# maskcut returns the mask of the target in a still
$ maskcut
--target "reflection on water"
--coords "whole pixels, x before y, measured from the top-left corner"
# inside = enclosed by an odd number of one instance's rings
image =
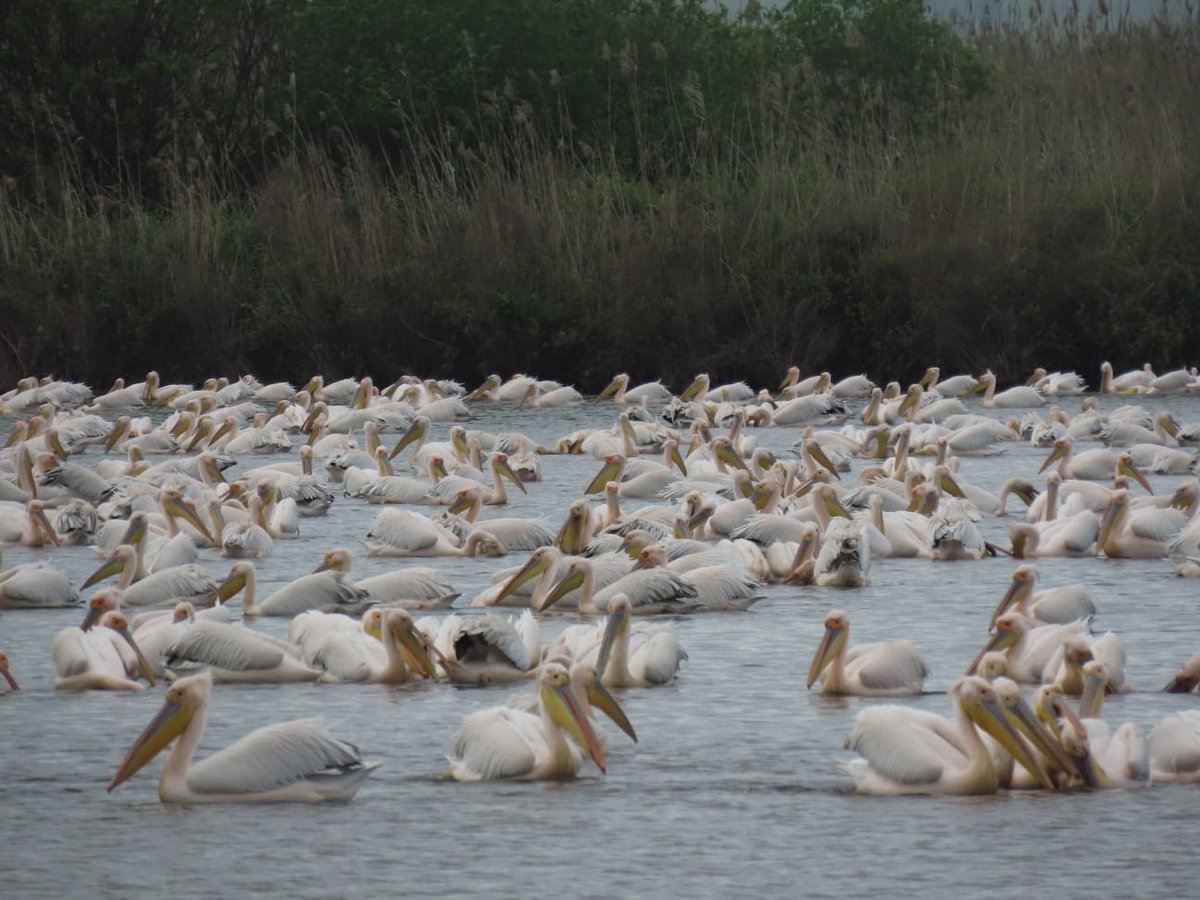
[[[103,787],[126,749],[159,706],[161,688],[133,696],[54,694],[49,649],[54,630],[78,622],[77,611],[7,612],[0,618],[0,639],[25,690],[0,697],[0,807],[5,825],[0,850],[5,896],[284,893],[301,897],[446,893],[487,896],[741,895],[1026,895],[1032,878],[1042,893],[1180,896],[1194,891],[1188,842],[1197,794],[1187,786],[1075,795],[1009,794],[977,799],[883,799],[855,796],[840,764],[851,757],[840,747],[857,711],[871,700],[825,698],[802,688],[810,655],[820,639],[823,615],[836,605],[850,611],[856,640],[911,637],[932,667],[931,693],[913,702],[933,711],[949,710],[944,691],[985,639],[986,622],[1017,563],[1004,558],[972,562],[879,561],[862,590],[771,587],[752,611],[682,619],[677,627],[690,656],[674,686],[626,693],[624,702],[641,740],[634,746],[611,728],[608,776],[586,767],[578,781],[560,784],[454,784],[439,780],[451,738],[465,713],[502,702],[511,689],[447,686],[218,686],[201,755],[269,721],[318,714],[383,765],[350,805],[165,808],[156,801],[157,761],[110,797]],[[1127,644],[1129,680],[1138,692],[1110,700],[1106,717],[1150,727],[1165,714],[1197,705],[1195,697],[1153,693],[1200,644],[1196,582],[1175,578],[1166,561],[1039,560],[1042,584],[1083,581],[1097,598],[1097,628],[1119,631]],[[301,540],[283,543],[260,567],[264,592],[314,567],[324,550],[341,544],[358,549],[377,508],[339,499],[325,520],[304,520]],[[554,529],[599,465],[589,457],[547,457],[544,482],[513,498],[508,515],[545,514]],[[583,425],[612,423],[613,406],[559,412],[482,408],[470,427],[525,431],[544,443]],[[967,479],[995,491],[1011,474],[1033,475],[1047,451],[1021,445],[997,457],[964,460]],[[436,561],[469,600],[508,559]],[[64,548],[52,558],[80,583],[96,562],[90,548]],[[781,428],[757,432],[760,442],[784,456],[801,431]],[[1200,419],[1200,400],[1166,400],[1183,422]],[[360,555],[356,573],[367,577],[399,564]],[[985,535],[1005,543],[1006,521],[987,519]],[[282,636],[287,623],[267,619],[253,626]],[[30,561],[38,552],[13,549],[5,565]],[[218,575],[229,566],[207,550],[204,565]],[[545,621],[550,633],[576,620],[562,614]],[[1180,478],[1154,477],[1156,492],[1168,491]]]

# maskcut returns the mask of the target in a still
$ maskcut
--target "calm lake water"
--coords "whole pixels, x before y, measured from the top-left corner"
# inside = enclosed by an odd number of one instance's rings
[[[200,756],[267,722],[318,714],[382,765],[351,804],[171,807],[157,802],[161,758],[109,796],[104,786],[128,747],[161,705],[162,687],[135,694],[55,694],[49,645],[56,630],[79,622],[79,611],[9,611],[0,616],[0,638],[24,690],[0,697],[0,862],[5,897],[160,896],[573,896],[1029,896],[1190,896],[1200,873],[1190,847],[1199,795],[1194,787],[1064,794],[1016,792],[978,799],[857,797],[840,765],[853,757],[841,746],[857,712],[875,700],[826,698],[804,689],[805,672],[830,608],[848,609],[856,641],[909,637],[934,670],[927,694],[911,703],[948,713],[946,689],[986,639],[987,622],[1017,563],[1001,557],[975,562],[879,561],[863,590],[765,587],[765,598],[746,613],[701,615],[676,622],[690,659],[669,688],[626,692],[622,699],[641,740],[635,745],[605,723],[611,753],[607,777],[588,764],[574,782],[461,784],[440,780],[451,740],[465,714],[504,702],[514,689],[429,685],[217,686]],[[1114,629],[1125,639],[1132,692],[1105,706],[1110,722],[1137,721],[1148,729],[1164,715],[1197,705],[1197,697],[1154,693],[1200,644],[1197,581],[1176,578],[1166,560],[1117,561],[1090,559],[1038,561],[1043,585],[1082,581],[1096,597],[1096,630]],[[303,520],[301,540],[283,542],[259,567],[264,593],[314,567],[325,550],[342,544],[360,550],[356,575],[368,576],[405,563],[365,557],[361,541],[378,508],[340,497],[326,518]],[[506,515],[544,514],[556,528],[599,466],[591,457],[545,457],[545,481],[513,500]],[[584,424],[611,425],[616,409],[608,403],[559,413],[480,404],[469,428],[525,431],[545,443]],[[963,476],[993,490],[1014,473],[1033,477],[1048,450],[1013,444],[1001,457],[963,460]],[[435,560],[468,601],[498,568],[522,561],[522,554],[503,560]],[[80,583],[97,563],[92,548],[8,551],[5,566],[48,557]],[[802,431],[781,427],[756,432],[762,444],[784,454]],[[1200,399],[1146,401],[1147,409],[1168,405],[1184,423],[1200,419]],[[1007,520],[985,519],[986,535],[1006,544]],[[201,562],[217,575],[230,565],[207,549]],[[564,613],[544,620],[546,635],[577,619]],[[267,619],[252,626],[282,636],[287,622]],[[1156,493],[1168,492],[1181,478],[1153,477]]]

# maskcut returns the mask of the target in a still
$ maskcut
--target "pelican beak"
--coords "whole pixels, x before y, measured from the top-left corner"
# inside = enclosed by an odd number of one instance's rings
[[[922,392],[921,390],[915,390],[910,387],[897,409],[897,416],[901,417],[905,417],[917,404]]]
[[[1008,710],[1009,719],[1019,732],[1025,736],[1029,741],[1049,759],[1053,760],[1060,768],[1070,776],[1081,776],[1078,766],[1078,761],[1067,752],[1060,743],[1037,718],[1035,713],[1023,698],[1016,706]]]
[[[401,645],[407,657],[409,665],[427,679],[436,678],[436,667],[429,655],[424,643],[414,625],[410,623],[403,627],[393,625],[392,632]]]
[[[569,592],[580,587],[584,580],[583,575],[577,571],[568,574],[556,584],[540,608],[536,611],[541,612],[548,609],[564,597]]]
[[[234,596],[246,586],[246,576],[239,571],[233,571],[218,587],[215,592],[218,603],[224,603]]]
[[[617,480],[617,476],[621,468],[623,459],[607,459],[604,464],[585,489],[585,495],[603,493],[608,482]]]
[[[461,492],[456,498],[455,502],[449,507],[449,512],[456,515],[464,512],[468,510],[472,503],[470,495],[465,492]]]
[[[1093,550],[1094,555],[1098,555],[1108,544],[1113,533],[1123,517],[1126,510],[1125,505],[1110,500],[1102,518],[1098,535]]]
[[[1105,771],[1085,744],[1082,748],[1084,752],[1075,760],[1082,782],[1089,788],[1100,789],[1111,787],[1111,782]]]
[[[208,446],[215,446],[220,438],[231,432],[235,424],[232,418],[228,416],[224,421],[211,436],[208,442]]]
[[[56,546],[61,546],[61,540],[45,513],[42,509],[37,509],[32,513],[43,533],[44,539]]]
[[[82,587],[87,588],[111,576],[123,571],[125,566],[124,560],[118,556],[107,561],[93,573],[84,583]]]
[[[687,469],[685,460],[679,448],[678,443],[671,448],[670,458],[679,470],[682,476],[687,477]]]
[[[823,637],[811,662],[807,680],[806,688],[811,689],[812,685],[817,681],[821,673],[841,651],[846,641],[846,629],[827,626]]]
[[[996,620],[1013,606],[1023,601],[1030,590],[1030,583],[1021,579],[1013,578],[1008,589],[993,613],[988,628],[994,627]]]
[[[935,376],[935,371],[933,367],[929,367],[918,383],[923,389],[928,389],[933,382]],[[940,374],[940,372],[936,373],[936,374]]]
[[[498,376],[489,376],[480,386],[468,394],[464,399],[467,400],[476,400],[484,398],[489,392],[499,385],[499,380]]]
[[[146,659],[128,628],[128,627],[112,628],[112,630],[122,637],[134,652],[137,659],[138,667],[140,673],[150,686],[154,686],[156,681],[153,670]]]
[[[455,449],[465,457],[469,457],[471,452],[470,447],[465,436],[465,431],[457,427],[450,433],[451,442]]]
[[[1002,651],[1015,644],[1019,636],[1016,632],[996,632],[984,646],[970,664],[965,674],[974,675],[983,656],[992,651]]]
[[[730,443],[722,442],[714,452],[715,456],[727,464],[743,471],[749,472],[749,468]]]
[[[830,490],[823,491],[822,501],[831,517],[843,517],[849,519],[851,518],[850,514],[840,502],[831,488]]]
[[[969,698],[962,701],[963,709],[972,721],[998,741],[1013,757],[1020,764],[1039,779],[1043,786],[1050,790],[1055,790],[1056,786],[1044,769],[1034,757],[1006,715],[998,700],[994,698],[990,700],[982,701]]]
[[[572,509],[555,538],[554,545],[560,549],[564,554],[575,555],[583,550],[582,542],[583,526],[582,516]]]
[[[546,570],[548,564],[544,558],[531,557],[505,584],[497,596],[497,604],[515,590]]]
[[[128,752],[110,781],[107,788],[109,792],[131,777],[173,741],[190,723],[195,713],[194,709],[175,702],[168,701],[144,730]]]
[[[1107,679],[1094,673],[1085,673],[1084,683],[1079,702],[1079,711],[1078,715],[1082,718],[1099,718],[1101,710]]]
[[[542,700],[554,721],[572,736],[579,745],[588,752],[602,773],[606,772],[604,748],[600,743],[587,717],[580,709],[569,684],[556,686],[548,685],[543,687],[541,693]]]
[[[0,676],[2,676],[8,684],[12,691],[19,691],[20,689],[19,685],[9,670],[7,666],[0,665]]]
[[[594,398],[597,402],[605,399],[615,393],[619,386],[619,380],[615,378]]]
[[[500,458],[495,461],[496,470],[507,479],[523,493],[528,494],[528,490],[523,483],[510,466],[506,458]]]
[[[619,612],[609,614],[605,630],[598,653],[596,667],[602,679],[607,667],[612,648],[615,642],[623,633],[627,633],[630,623],[630,610],[626,608]]]
[[[634,728],[611,692],[598,680],[586,688],[588,700],[591,705],[600,710],[636,743],[638,739]]]
[[[410,426],[394,447],[389,455],[389,460],[393,459],[408,446],[426,433],[426,426],[422,420],[416,419]]]
[[[1057,444],[1047,457],[1037,472],[1042,473],[1054,464],[1064,458],[1067,452],[1066,446]]]
[[[818,442],[814,440],[808,446],[809,455],[832,475],[837,480],[841,480],[834,465]]]
[[[215,543],[214,538],[208,526],[199,518],[194,509],[178,498],[170,498],[163,505],[170,514],[187,522],[203,535],[210,544]]]
[[[1197,678],[1193,675],[1189,673],[1187,667],[1183,667],[1162,689],[1162,692],[1173,693],[1189,693],[1194,690],[1197,684]]]
[[[698,377],[679,395],[679,399],[684,402],[690,401],[697,397],[703,384],[702,379]]]
[[[1118,463],[1118,471],[1123,474],[1133,479],[1146,490],[1149,494],[1153,495],[1153,491],[1148,481],[1141,471],[1128,460],[1122,458]]]
[[[312,574],[314,574],[329,570],[334,568],[334,562],[329,553],[326,553],[323,557],[322,562],[313,570]]]
[[[121,440],[128,431],[130,427],[130,420],[126,417],[121,417],[113,426],[105,442],[104,448],[105,453],[110,452],[115,445]]]
[[[965,495],[960,486],[950,473],[946,472],[942,476],[939,483],[942,490],[957,498],[965,498]]]

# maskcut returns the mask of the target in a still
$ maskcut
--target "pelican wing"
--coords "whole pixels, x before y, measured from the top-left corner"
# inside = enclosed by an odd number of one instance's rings
[[[38,564],[15,567],[0,574],[0,608],[42,608],[72,606],[79,604],[79,596],[65,575],[50,566]]]
[[[669,683],[675,676],[682,661],[688,659],[688,655],[679,642],[673,628],[660,626],[654,628],[643,643],[637,646],[631,653],[631,669],[640,666],[646,682],[656,685]]]
[[[529,671],[537,661],[532,655],[529,646],[512,622],[498,615],[489,614],[479,617],[460,617],[452,642],[456,659],[461,662],[501,662],[510,664],[523,671]]]
[[[215,622],[198,621],[182,632],[180,636],[167,650],[167,667],[186,662],[238,671],[274,669],[284,661],[285,651],[273,642],[264,640],[262,636],[242,626]]]
[[[633,611],[665,604],[677,605],[681,609],[686,607],[686,601],[694,599],[698,596],[697,588],[676,572],[661,568],[630,572],[594,595],[594,604],[605,611],[612,597],[619,593],[624,593],[629,597]]]
[[[744,524],[733,530],[729,537],[736,539],[745,539],[764,547],[777,542],[787,542],[798,543],[804,539],[806,523],[789,517],[775,515],[757,514],[748,519]]]
[[[344,682],[367,681],[375,667],[386,665],[386,650],[380,641],[360,631],[336,631],[327,635],[312,654],[311,664],[324,670]]]
[[[214,578],[199,565],[188,564],[152,573],[129,587],[122,596],[122,603],[127,606],[145,606],[165,603],[181,599],[186,600],[205,596],[216,590],[218,585]]]
[[[367,535],[367,539],[385,546],[413,553],[428,549],[436,545],[441,538],[446,538],[454,542],[453,538],[449,538],[448,534],[424,517],[402,509],[389,509],[379,513]]]
[[[357,581],[355,587],[368,592],[371,600],[378,603],[393,603],[403,600],[416,599],[428,601],[435,600],[456,592],[454,587],[444,580],[437,569],[426,567],[419,567],[388,572]]]
[[[362,756],[357,746],[332,737],[320,719],[297,719],[260,728],[193,766],[187,773],[188,787],[196,793],[207,794],[264,792],[284,787],[304,779],[340,777],[363,768]]]
[[[544,749],[546,744],[540,720],[536,715],[516,709],[500,707],[484,710],[468,715],[455,739],[450,756],[451,770],[459,780],[485,780],[520,777],[533,771],[537,763],[539,750]]]
[[[554,543],[554,535],[548,528],[544,518],[532,519],[506,518],[503,519],[480,520],[477,525],[495,537],[510,551],[530,551]]]
[[[947,765],[961,761],[965,754],[950,722],[940,716],[908,707],[887,705],[868,708],[859,713],[854,726],[846,741],[846,747],[860,754],[874,771],[888,780],[902,784],[932,784],[940,780]]]
[[[854,646],[847,653],[847,671],[856,675],[864,686],[878,690],[914,686],[919,689],[928,673],[924,661],[914,645],[905,639],[883,643],[871,643]]]
[[[285,585],[275,592],[261,604],[265,615],[293,615],[309,610],[366,599],[369,594],[347,580],[342,572],[332,571],[323,571],[303,576]]]

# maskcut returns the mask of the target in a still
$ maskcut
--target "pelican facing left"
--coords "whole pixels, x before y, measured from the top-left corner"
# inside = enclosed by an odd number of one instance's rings
[[[108,792],[127,780],[178,737],[160,776],[159,795],[162,802],[183,803],[239,802],[309,802],[352,799],[366,776],[379,764],[364,762],[358,747],[331,736],[320,719],[298,719],[264,726],[192,766],[191,761],[204,731],[213,681],[206,672],[176,681],[166,692],[165,704],[130,749],[107,786]]]

